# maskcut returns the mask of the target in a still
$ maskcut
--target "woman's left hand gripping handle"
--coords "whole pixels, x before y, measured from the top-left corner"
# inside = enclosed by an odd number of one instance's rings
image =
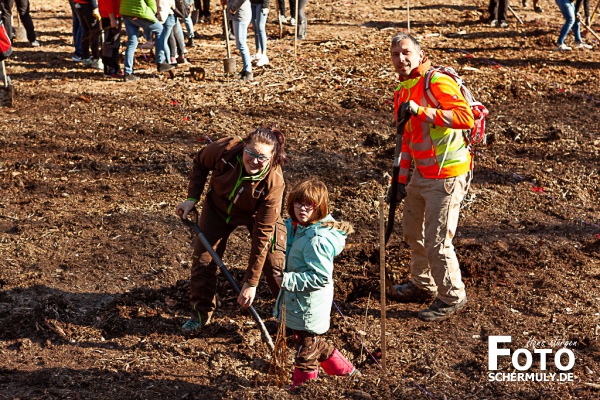
[[[177,215],[183,220],[187,218],[189,213],[193,210],[194,210],[196,202],[191,200],[186,200],[177,205],[176,210]]]

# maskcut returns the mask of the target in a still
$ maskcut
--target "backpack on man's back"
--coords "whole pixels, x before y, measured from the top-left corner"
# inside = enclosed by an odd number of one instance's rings
[[[472,149],[473,145],[480,143],[486,144],[485,123],[485,118],[489,113],[486,107],[480,102],[475,99],[472,93],[464,84],[463,80],[453,68],[441,66],[432,66],[426,73],[424,77],[424,93],[429,104],[437,108],[441,108],[440,104],[431,91],[431,82],[435,73],[440,73],[450,77],[457,83],[461,93],[465,98],[470,107],[474,117],[474,125],[472,129],[468,130],[463,130],[463,135],[468,147]]]

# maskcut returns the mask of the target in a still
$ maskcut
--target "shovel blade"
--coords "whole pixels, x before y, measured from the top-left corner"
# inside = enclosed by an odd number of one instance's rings
[[[224,58],[223,61],[225,74],[235,74],[236,70],[236,59],[234,58]]]
[[[9,77],[6,78],[6,82],[5,84],[4,76],[0,76],[0,106],[5,107],[13,107],[13,86],[11,81]]]
[[[16,40],[19,42],[26,42],[28,41],[27,37],[27,33],[26,30],[22,24],[20,24],[16,27],[15,32]]]

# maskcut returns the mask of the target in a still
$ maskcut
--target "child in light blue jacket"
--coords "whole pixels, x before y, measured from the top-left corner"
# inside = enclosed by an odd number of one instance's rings
[[[310,179],[300,183],[293,188],[288,198],[287,211],[290,216],[286,221],[287,235],[286,266],[283,274],[276,279],[281,288],[276,304],[274,314],[281,321],[281,304],[285,303],[285,322],[287,327],[293,330],[297,349],[292,389],[309,379],[317,379],[319,364],[329,375],[346,375],[353,376],[359,373],[349,361],[332,345],[328,343],[321,337],[330,328],[330,316],[334,292],[333,281],[333,259],[344,249],[346,236],[354,231],[349,224],[335,221],[328,213],[328,194],[326,186],[320,180]]]

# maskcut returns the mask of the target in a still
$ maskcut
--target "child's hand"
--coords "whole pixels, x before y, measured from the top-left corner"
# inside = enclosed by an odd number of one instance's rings
[[[242,288],[240,294],[238,298],[238,304],[243,307],[247,307],[251,306],[255,296],[256,292],[256,287],[251,286],[247,283],[245,283]]]

